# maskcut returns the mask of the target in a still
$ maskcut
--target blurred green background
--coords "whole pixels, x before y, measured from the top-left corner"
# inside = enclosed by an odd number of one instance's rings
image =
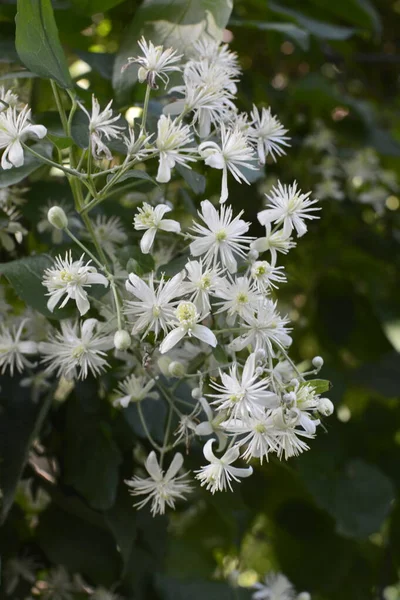
[[[58,460],[61,471],[56,492],[27,465],[23,477],[32,477],[34,494],[43,488],[53,497],[50,505],[37,515],[21,489],[0,535],[3,562],[26,553],[38,556],[44,568],[61,563],[72,573],[78,572],[94,586],[120,584],[116,591],[128,598],[235,599],[249,596],[245,589],[231,590],[220,581],[239,569],[239,584],[246,586],[270,570],[285,572],[299,590],[307,589],[315,600],[396,600],[396,591],[383,591],[400,580],[400,509],[397,499],[400,482],[400,421],[399,398],[400,368],[400,233],[399,228],[400,166],[400,0],[236,0],[224,37],[239,55],[244,74],[238,91],[241,110],[249,111],[253,104],[271,107],[293,137],[288,155],[257,173],[252,187],[230,184],[230,201],[253,222],[264,203],[264,194],[278,178],[285,184],[296,179],[303,191],[312,190],[321,200],[321,218],[282,263],[287,268],[288,284],[280,289],[279,298],[295,326],[292,358],[301,363],[321,354],[326,362],[320,376],[330,380],[336,411],[304,456],[285,464],[274,460],[255,470],[255,476],[235,487],[235,494],[201,494],[168,519],[151,519],[144,511],[136,514],[122,490],[111,507],[106,493],[118,483],[119,458],[131,450],[118,423],[111,423],[114,438],[100,449],[86,437],[82,422],[98,415],[92,381],[80,384],[70,400],[52,415],[42,442]],[[132,0],[56,0],[53,5],[60,36],[82,99],[88,101],[93,90],[103,104],[115,95],[112,83],[114,59],[122,50],[133,55],[138,32],[137,10],[140,3]],[[12,84],[32,107],[38,122],[50,124],[55,109],[48,82],[16,74],[22,70],[14,48],[15,1],[3,0],[0,7],[0,74],[6,85]],[[56,197],[69,199],[65,185],[44,181],[40,170],[29,179],[30,202],[22,208],[28,229],[38,219],[37,207]],[[183,207],[195,207],[199,201],[218,192],[219,174],[213,172],[204,192],[186,187],[176,192]],[[143,98],[143,88],[117,90],[114,106],[132,117]],[[186,6],[202,11],[210,2],[159,2],[154,10],[169,10],[172,22]],[[132,214],[115,201],[104,206],[106,214],[120,214],[130,224]],[[84,462],[72,453],[71,443],[83,435],[81,451],[92,457]],[[35,233],[28,234],[25,251],[47,243]],[[22,583],[11,596],[27,598],[29,585]],[[2,389],[16,396],[16,385],[2,377]],[[125,554],[125,564],[121,567],[116,541]],[[155,97],[150,109],[157,115],[159,106]],[[102,463],[107,471],[98,481]]]

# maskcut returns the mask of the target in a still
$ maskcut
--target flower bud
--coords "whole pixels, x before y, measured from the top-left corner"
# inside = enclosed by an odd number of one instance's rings
[[[169,366],[168,368],[169,374],[173,377],[180,378],[184,376],[186,374],[186,370],[184,366],[181,362],[177,361],[172,361]]]
[[[157,364],[161,372],[165,377],[169,377],[170,375],[169,371],[169,367],[172,361],[169,357],[165,356],[161,356],[157,361]]]
[[[115,333],[114,338],[114,347],[118,350],[126,350],[130,347],[131,343],[131,338],[129,334],[126,330],[119,330]]]
[[[311,595],[307,592],[301,592],[297,597],[297,599],[295,600],[311,600]]]
[[[312,362],[313,366],[317,369],[321,369],[324,363],[323,357],[317,356],[313,358]]]
[[[257,250],[253,249],[251,249],[248,253],[247,259],[248,257],[249,262],[253,262],[257,260],[259,256],[259,252]]]
[[[332,402],[327,398],[320,398],[318,404],[318,412],[327,417],[331,415],[334,411],[334,406]]]
[[[68,225],[68,219],[65,212],[60,206],[54,206],[49,209],[47,216],[48,220],[52,226],[57,229],[61,230],[65,229]]]
[[[193,389],[191,393],[193,399],[198,400],[202,397],[202,392],[200,388],[198,387],[197,387]]]
[[[255,355],[256,362],[264,362],[265,360],[267,355],[265,350],[263,348],[259,348],[261,349],[256,350]]]

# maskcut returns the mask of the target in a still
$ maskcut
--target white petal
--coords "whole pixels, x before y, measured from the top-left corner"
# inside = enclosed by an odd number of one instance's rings
[[[177,344],[185,335],[185,330],[179,327],[170,332],[165,338],[161,344],[159,348],[161,355],[167,352]]]
[[[176,453],[167,471],[165,476],[165,480],[167,480],[171,479],[176,476],[183,464],[183,457],[181,453]]]
[[[147,255],[150,251],[154,241],[157,230],[155,227],[152,227],[146,231],[142,237],[140,243],[140,248],[142,253]]]
[[[153,450],[148,456],[146,460],[145,465],[146,469],[152,478],[156,481],[161,481],[163,474],[157,459],[156,454]]]
[[[214,347],[218,346],[217,345],[217,340],[213,332],[208,328],[202,325],[196,324],[192,329],[192,335],[198,339]]]
[[[212,446],[215,441],[214,439],[209,439],[206,443],[203,448],[203,452],[204,456],[210,463],[214,463],[220,460],[216,458],[212,450]]]
[[[181,231],[181,229],[180,225],[177,221],[170,219],[163,219],[159,224],[159,229],[165,231],[177,233]]]

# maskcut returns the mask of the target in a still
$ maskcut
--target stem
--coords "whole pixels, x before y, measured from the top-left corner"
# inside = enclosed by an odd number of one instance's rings
[[[120,300],[113,276],[111,280],[110,278],[110,285],[112,290],[114,302],[117,314],[117,321],[118,329],[121,330],[123,329],[123,323],[121,311]]]
[[[165,452],[165,449],[161,448],[154,440],[150,433],[145,420],[142,409],[141,404],[141,402],[138,402],[137,404],[139,416],[142,426],[147,437],[149,441],[156,450],[161,453]]]
[[[144,103],[142,117],[140,128],[141,135],[145,128],[147,117],[148,107],[150,96],[151,89],[149,85],[147,85]]]
[[[288,354],[284,348],[279,342],[275,341],[274,342],[291,366],[299,377],[301,381],[305,381],[304,377],[303,376],[299,371],[297,367],[291,359]]]
[[[170,434],[171,425],[172,421],[173,407],[174,406],[170,405],[169,410],[166,428],[164,438],[163,445],[160,454],[160,467],[162,468],[164,456],[167,448],[168,448],[168,441]]]
[[[80,178],[84,177],[84,175],[76,171],[77,170],[70,169],[61,164],[57,163],[38,153],[29,146],[25,144],[22,140],[21,143],[25,149],[29,151],[33,155],[38,158],[42,161],[56,168],[61,170],[70,175]]]
[[[95,262],[99,268],[108,274],[108,272],[105,267],[83,243],[77,238],[72,233],[68,228],[65,228],[65,231],[74,242]]]
[[[67,136],[69,135],[68,122],[64,108],[62,104],[62,102],[59,90],[55,82],[51,79],[50,81],[53,93],[56,103],[57,107],[63,127],[64,131]]]

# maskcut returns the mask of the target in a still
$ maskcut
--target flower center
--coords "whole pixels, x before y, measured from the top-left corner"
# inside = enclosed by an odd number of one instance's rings
[[[200,280],[200,284],[199,287],[204,290],[205,289],[209,289],[211,285],[211,278],[210,274],[207,273],[202,276]]]
[[[72,357],[75,359],[79,359],[86,351],[85,345],[81,344],[75,348],[74,349],[72,352]]]
[[[181,302],[178,306],[176,310],[176,316],[179,321],[181,325],[187,326],[192,326],[197,322],[198,316],[197,311],[195,305],[191,302]]]
[[[75,278],[73,274],[70,272],[66,270],[62,270],[61,272],[60,270],[60,278],[63,282],[68,283],[72,282]]]
[[[216,241],[220,243],[226,240],[227,238],[227,233],[225,229],[220,229],[222,230],[217,231],[215,235],[215,237]]]
[[[236,296],[237,303],[242,304],[246,304],[248,301],[248,294],[245,293],[245,292],[241,292]]]

